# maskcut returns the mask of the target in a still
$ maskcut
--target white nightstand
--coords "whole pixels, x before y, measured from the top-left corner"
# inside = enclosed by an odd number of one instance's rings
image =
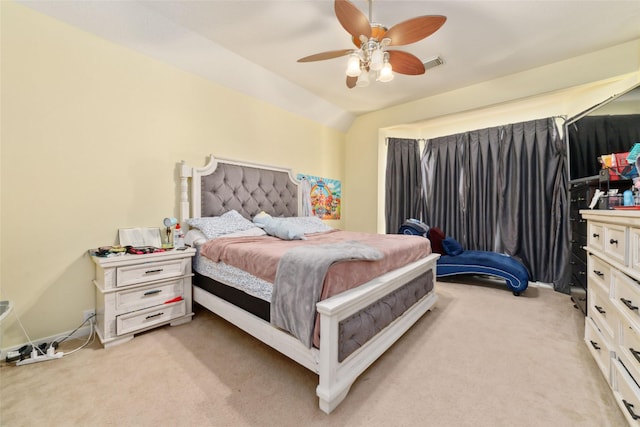
[[[100,257],[92,256],[96,269],[94,284],[96,288],[96,329],[101,343],[106,347],[125,342],[133,338],[134,334],[169,323],[173,326],[190,321],[192,316],[192,258],[196,253],[195,249],[189,248],[183,251],[173,250],[151,254],[137,255],[129,254],[111,257]]]

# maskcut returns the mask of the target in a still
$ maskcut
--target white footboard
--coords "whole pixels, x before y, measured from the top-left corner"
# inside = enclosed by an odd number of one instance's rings
[[[404,267],[386,274],[358,287],[325,300],[316,305],[321,317],[321,325],[320,350],[313,348],[309,349],[291,335],[274,327],[269,323],[195,286],[194,285],[193,300],[319,375],[319,384],[316,390],[321,410],[329,414],[346,396],[353,382],[361,374],[421,317],[438,299],[433,290],[427,294],[371,339],[340,363],[338,359],[340,321],[358,312],[419,276],[431,270],[434,283],[436,279],[436,261],[440,255],[434,254]]]
[[[338,362],[339,334],[339,325],[340,321],[358,312],[415,278],[431,269],[435,285],[437,253],[405,267],[386,274],[363,285],[318,303],[317,309],[321,316],[320,331],[321,331],[320,344],[319,384],[316,391],[320,401],[320,408],[326,413],[330,413],[346,396],[353,382],[361,374],[415,323],[438,299],[433,289],[398,318],[372,338],[342,362]]]

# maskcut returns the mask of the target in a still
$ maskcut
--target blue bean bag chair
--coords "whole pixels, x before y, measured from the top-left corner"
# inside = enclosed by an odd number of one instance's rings
[[[507,288],[517,296],[528,287],[529,275],[527,268],[519,261],[507,255],[488,251],[470,250],[464,250],[456,240],[450,237],[442,238],[444,234],[438,228],[430,228],[429,233],[433,251],[441,253],[441,257],[437,261],[436,276],[440,277],[464,274],[475,274],[495,276],[505,279]]]

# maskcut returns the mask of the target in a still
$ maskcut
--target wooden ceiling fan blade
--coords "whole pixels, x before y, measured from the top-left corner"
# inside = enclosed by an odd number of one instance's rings
[[[298,59],[297,62],[310,62],[331,59],[339,57],[344,56],[353,52],[353,49],[341,49],[343,50],[338,50],[323,52],[312,55]]]
[[[425,67],[421,60],[414,55],[403,51],[388,50],[389,57],[389,61],[392,67],[393,72],[408,75],[420,75],[425,73]]]
[[[334,8],[336,16],[343,28],[356,39],[359,39],[361,35],[364,35],[367,39],[371,37],[371,26],[367,17],[355,6],[350,2],[346,0],[335,0]]]
[[[393,26],[382,37],[391,39],[390,45],[397,46],[410,44],[426,38],[438,30],[445,22],[447,17],[439,15],[428,15],[414,18],[407,20]]]
[[[350,89],[355,87],[358,79],[358,77],[355,77],[347,76],[346,80],[346,84],[349,89]]]

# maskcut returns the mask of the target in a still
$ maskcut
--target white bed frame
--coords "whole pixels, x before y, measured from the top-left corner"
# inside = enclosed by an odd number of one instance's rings
[[[321,410],[328,414],[334,410],[346,396],[351,386],[357,378],[361,374],[414,324],[417,320],[433,306],[438,298],[433,290],[418,301],[402,315],[341,362],[338,361],[339,322],[363,309],[417,277],[431,270],[435,286],[437,254],[432,254],[411,264],[385,274],[355,288],[317,303],[317,310],[320,315],[320,349],[308,348],[290,334],[274,327],[268,322],[196,286],[193,290],[193,300],[218,315],[319,375],[319,384],[316,390]],[[229,163],[242,166],[258,167],[262,169],[287,172],[293,182],[297,182],[288,169],[217,159],[211,156],[209,163],[203,168],[188,167],[183,161],[181,168],[181,221],[190,217],[200,217],[200,177],[211,174],[219,163]]]

